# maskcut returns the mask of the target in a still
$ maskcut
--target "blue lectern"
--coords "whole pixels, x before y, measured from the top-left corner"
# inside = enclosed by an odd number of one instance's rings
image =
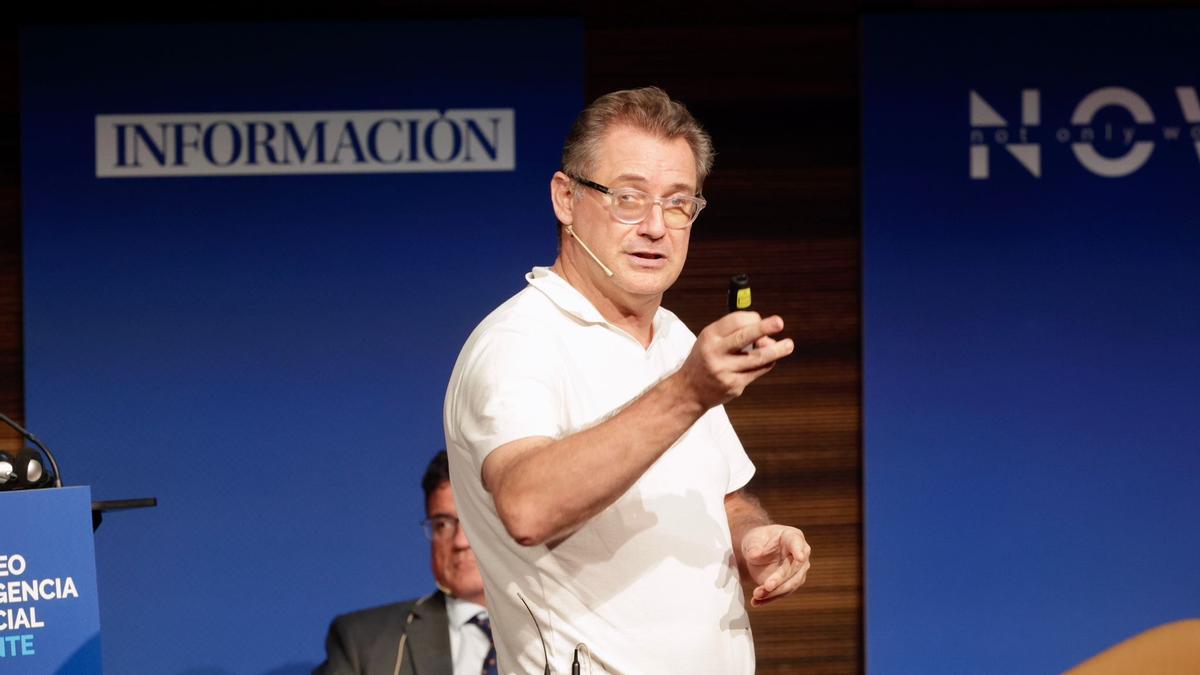
[[[100,629],[93,533],[93,510],[90,487],[63,488],[0,492],[0,514],[3,518],[3,532],[0,536],[0,673],[71,675],[101,673]]]

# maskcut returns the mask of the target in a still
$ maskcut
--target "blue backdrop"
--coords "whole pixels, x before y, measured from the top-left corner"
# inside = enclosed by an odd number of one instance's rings
[[[1200,540],[1194,520],[1200,509],[1200,274],[1200,220],[1194,199],[1200,182],[1200,108],[1193,97],[1200,84],[1200,14],[1128,12],[874,16],[864,22],[865,425],[868,666],[878,673],[1040,673],[1061,671],[1134,634],[1166,622],[1200,614]]]
[[[111,673],[305,673],[322,657],[324,632],[334,613],[427,593],[432,587],[427,546],[416,523],[424,516],[419,480],[427,461],[442,446],[441,405],[450,370],[467,333],[491,308],[521,287],[528,267],[553,261],[556,233],[547,191],[566,131],[582,103],[582,39],[576,21],[42,28],[22,34],[22,127],[27,405],[28,426],[56,450],[68,484],[90,484],[97,499],[157,495],[158,509],[109,515],[97,538],[104,662]],[[96,115],[442,109],[511,108],[515,121],[515,171],[120,178],[96,178]]]

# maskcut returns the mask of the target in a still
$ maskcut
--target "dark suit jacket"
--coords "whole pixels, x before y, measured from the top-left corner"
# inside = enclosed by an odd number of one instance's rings
[[[327,660],[313,671],[314,675],[393,675],[401,636],[408,633],[400,674],[405,675],[452,675],[452,668],[445,596],[439,591],[421,600],[402,602],[340,615],[332,621],[326,641]]]

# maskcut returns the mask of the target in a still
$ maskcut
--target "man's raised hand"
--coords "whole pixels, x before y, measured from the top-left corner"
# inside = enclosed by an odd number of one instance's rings
[[[792,353],[795,344],[789,337],[778,341],[771,337],[783,331],[784,323],[780,316],[761,317],[758,313],[750,311],[732,312],[704,328],[699,334],[690,354],[676,374],[682,378],[688,390],[705,409],[725,403],[741,395],[749,384],[770,370],[778,360]],[[754,349],[748,352],[742,350],[752,344]]]

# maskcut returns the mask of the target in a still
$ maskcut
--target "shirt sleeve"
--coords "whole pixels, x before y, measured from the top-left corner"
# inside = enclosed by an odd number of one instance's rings
[[[755,473],[756,468],[746,453],[730,421],[723,404],[709,410],[702,419],[710,426],[710,436],[727,464],[729,480],[726,489],[726,494],[732,493],[747,485]],[[674,314],[660,309],[667,316],[662,325],[671,330],[681,362],[691,350],[697,338]]]
[[[729,471],[729,482],[726,488],[726,494],[732,493],[742,488],[749,483],[757,469],[746,453],[729,419],[724,406],[720,405],[712,409],[707,413],[711,416],[712,435],[728,465]]]
[[[465,450],[477,474],[481,471],[483,462],[493,450],[512,441],[533,437],[559,438],[565,433],[560,368],[556,368],[552,356],[555,351],[545,338],[530,331],[517,331],[495,325],[467,346],[453,390],[447,417],[447,437],[456,440]]]

